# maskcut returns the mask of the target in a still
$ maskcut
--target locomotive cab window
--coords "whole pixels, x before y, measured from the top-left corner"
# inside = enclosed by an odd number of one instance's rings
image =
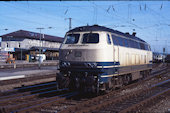
[[[81,34],[69,34],[66,36],[66,40],[65,44],[74,44],[78,43],[78,42],[80,35]]]
[[[83,44],[88,43],[99,43],[99,34],[95,33],[85,33],[83,36],[83,41],[82,42]]]
[[[110,46],[111,45],[111,41],[110,36],[111,35],[107,34],[107,42]]]

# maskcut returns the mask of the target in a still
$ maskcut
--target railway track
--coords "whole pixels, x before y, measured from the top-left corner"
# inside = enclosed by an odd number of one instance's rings
[[[56,73],[46,73],[48,74],[40,75],[34,75],[27,77],[23,78],[15,79],[0,81],[0,87],[1,85],[0,89],[0,93],[2,92],[6,92],[8,90],[13,89],[17,87],[19,87],[31,85],[43,83],[48,82],[54,81],[56,78]]]
[[[109,112],[116,113],[120,112],[118,113],[123,113],[130,112],[128,113],[135,112],[140,112],[139,108],[142,107],[144,106],[142,105],[147,104],[144,102],[151,100],[157,96],[159,96],[165,93],[170,93],[170,81],[166,82],[168,83],[164,83],[160,85],[160,84],[146,90],[143,90],[129,94],[130,95],[122,95],[122,96],[118,98],[113,100],[114,101],[108,102],[106,106],[108,107],[106,108],[104,108],[104,107],[99,110],[94,111],[94,113],[96,112],[97,113],[104,113]],[[169,85],[169,87],[165,87],[168,85]]]
[[[10,108],[10,106],[7,108],[5,112],[20,113],[26,113],[24,112],[30,113],[38,111],[36,110],[44,106],[49,106],[54,103],[57,103],[65,101],[67,98],[74,96],[78,94],[77,92],[69,92],[71,93],[66,93],[58,95],[57,95],[50,97],[41,99],[37,99],[37,98],[31,101],[28,101],[22,104],[20,104],[12,106],[12,108]]]
[[[83,108],[80,105],[84,103],[89,102],[92,98],[92,100],[98,98],[98,97],[92,96],[91,94],[90,96],[84,95],[80,94],[82,95],[77,95],[76,98],[67,99],[67,100],[59,102],[60,103],[55,102],[50,105],[51,106],[46,106],[36,109],[37,110],[33,112],[42,113],[60,112],[65,113],[66,111],[66,113],[70,111],[73,112],[80,112],[76,110],[81,109]],[[151,81],[152,83],[150,85],[155,84],[161,81],[164,81],[164,78],[162,79],[159,78],[164,77],[159,75],[165,75],[163,74],[167,73],[166,68],[160,69],[159,71],[157,67],[156,71],[151,74],[153,75],[149,77],[144,80],[147,85],[149,85],[148,83]],[[138,88],[144,84],[142,80],[141,82],[129,85],[119,90],[115,91],[111,92],[113,93],[108,93],[108,95],[113,96],[113,94],[116,94],[120,96],[122,95],[121,93],[125,94],[130,93],[130,89],[131,91],[135,91],[139,90]],[[107,98],[107,95],[103,95],[104,96],[103,98]],[[85,109],[89,109],[89,107],[85,107]],[[143,89],[144,87],[142,87],[139,89]],[[124,91],[124,89],[127,89],[127,88],[129,89]],[[140,86],[136,87],[138,83],[138,85]],[[93,106],[96,104],[94,103],[92,104],[95,104],[91,106]],[[102,95],[99,97],[99,98],[102,97]],[[162,66],[160,67],[162,68]],[[144,86],[146,87],[148,86]],[[75,107],[75,111],[74,109]],[[158,76],[160,77],[157,77]],[[132,89],[133,88],[135,89]]]
[[[115,94],[111,94],[95,98],[91,100],[83,102],[84,103],[79,104],[76,106],[71,107],[60,112],[61,113],[86,113],[90,112],[97,113],[123,113],[130,112],[128,113],[140,111],[140,109],[141,109],[148,104],[155,101],[154,99],[158,99],[162,94],[166,94],[170,93],[170,79],[168,79],[166,83],[164,82],[158,84],[160,85],[154,85],[156,86],[146,89],[137,91],[132,93],[132,92],[127,94],[127,93],[122,94],[124,95],[116,95],[116,91]]]
[[[145,100],[141,101],[140,102],[133,105],[129,107],[128,107],[120,112],[121,113],[130,112],[128,113],[133,112],[149,112],[144,109],[151,105],[153,105],[153,104],[158,102],[165,98],[167,95],[167,98],[170,94],[170,87],[167,87],[168,88],[164,88],[166,89],[162,91],[158,91],[158,92],[154,94],[152,91],[150,94],[150,98],[146,98]],[[166,87],[164,84],[162,87],[161,85],[161,89],[163,87]],[[170,84],[168,85],[170,86]]]
[[[39,76],[35,75],[33,75],[29,77],[22,78],[16,79],[12,79],[8,80],[0,81],[0,85],[2,86],[6,85],[15,84],[23,82],[26,82],[36,80],[45,79],[54,77],[57,75],[54,73],[50,74],[47,74]]]
[[[41,84],[31,86],[23,87],[17,89],[9,90],[8,92],[2,93],[1,92],[0,101],[0,113],[18,112],[22,112],[26,110],[27,111],[26,107],[27,108],[29,108],[28,111],[31,109],[31,106],[42,106],[44,102],[51,102],[56,100],[58,101],[62,101],[70,96],[72,96],[76,94],[77,93],[69,92],[68,89],[63,89],[57,90],[55,83],[55,81],[54,81],[52,82]]]
[[[3,96],[9,96],[17,94],[22,94],[22,92],[27,92],[31,91],[42,90],[44,88],[54,87],[55,89],[56,85],[55,87],[56,82],[55,81],[51,81],[51,82],[42,83],[33,85],[26,86],[18,87],[17,88],[8,90],[4,92],[1,92],[0,95],[1,97],[0,98]]]
[[[170,78],[168,78],[164,76],[169,71],[165,70],[168,68],[163,68],[152,73],[152,76],[141,81],[124,87],[121,89],[114,91],[108,93],[108,94],[97,96],[99,97],[91,97],[82,95],[80,96],[78,92],[70,92],[66,89],[56,90],[55,81],[42,84],[35,85],[22,87],[15,89],[2,93],[0,93],[0,112],[5,113],[13,112],[13,113],[17,112],[18,113],[26,113],[24,112],[30,113],[34,112],[35,113],[42,113],[61,112],[65,113],[70,112],[99,112],[98,110],[105,112],[104,109],[105,106],[109,106],[111,104],[106,104],[111,101],[109,100],[114,100],[118,98],[124,97],[128,98],[127,95],[130,97],[136,97],[134,96],[130,96],[130,95],[133,91],[135,93],[140,92],[144,95],[145,94],[150,94],[151,98],[154,93],[151,92],[158,92],[160,90],[150,91],[149,88],[156,89],[158,86],[157,82],[158,83],[162,82]],[[131,106],[125,106],[128,110],[132,111],[135,109],[131,109],[129,107]],[[148,89],[148,93],[145,93],[144,94],[144,89]],[[136,105],[139,103],[134,103],[131,105]],[[124,108],[119,111],[124,110],[126,110]],[[126,98],[122,101],[125,102]],[[153,84],[157,84],[157,85],[153,86]],[[163,92],[163,88],[162,91]]]
[[[105,95],[99,96],[76,105],[60,111],[60,113],[72,113],[76,112],[77,113],[81,113],[92,112],[97,113],[102,112],[100,113],[105,113],[112,112],[110,113],[125,112],[138,111],[136,110],[140,107],[135,107],[139,105],[143,106],[144,105],[139,102],[141,102],[145,103],[146,100],[150,100],[150,99],[159,97],[160,95],[169,93],[170,87],[166,87],[166,86],[170,86],[170,78],[168,75],[167,77],[168,68],[165,68],[158,71],[155,71],[150,77],[145,79],[140,82],[135,83],[124,87],[123,88],[109,93]],[[155,84],[157,85],[152,85]]]

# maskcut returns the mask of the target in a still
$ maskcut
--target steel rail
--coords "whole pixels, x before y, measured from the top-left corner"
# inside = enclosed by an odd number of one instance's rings
[[[80,113],[87,112],[95,111],[97,109],[113,104],[120,101],[125,100],[130,97],[132,96],[132,97],[136,95],[141,93],[146,90],[147,91],[151,90],[153,88],[157,87],[158,85],[162,85],[160,84],[156,85],[155,87],[151,87],[147,89],[141,89],[140,91],[131,93],[132,94],[127,94],[122,97],[117,97],[113,96],[115,94],[122,90],[122,89],[118,90],[119,91],[114,91],[104,96],[100,96],[86,102],[84,102],[76,106],[71,107],[65,110],[61,111],[61,113],[69,113],[77,111]],[[133,84],[128,85],[126,88],[126,85],[123,89],[126,89],[127,87],[129,88],[133,86],[136,86],[138,84],[139,84],[139,85],[143,83],[143,81],[140,81],[140,83]],[[159,74],[157,74],[147,79],[144,80],[147,81],[152,78],[159,75]],[[165,70],[160,71],[161,73],[162,74],[168,73],[166,72],[168,71],[164,72],[161,71],[163,71]],[[103,101],[101,104],[100,101]],[[112,96],[113,98],[109,98]],[[96,106],[94,105],[99,104]],[[84,109],[82,108],[85,107]]]
[[[29,99],[43,95],[43,94],[54,93],[61,91],[68,90],[66,87],[65,89],[61,89],[57,90],[58,89],[54,90],[48,91],[34,94],[26,95],[19,96],[5,99],[1,99],[0,102],[0,104],[2,104],[9,101],[9,102],[13,101],[17,101],[19,99]]]
[[[26,93],[26,91],[23,93],[18,93],[4,96],[1,96],[0,99],[9,98],[23,96],[33,94],[40,92],[44,90],[47,90],[55,88],[56,90],[56,86],[51,86],[53,87],[42,88],[44,89],[39,89],[35,90],[37,89],[31,91],[27,91]],[[1,103],[1,102],[0,101],[0,103]]]
[[[46,79],[50,77],[51,78],[55,78],[56,74],[54,73],[50,73],[43,75],[39,75],[35,74],[30,76],[24,77],[26,78],[13,79],[1,81],[0,84],[2,86],[8,85],[17,84],[21,82],[27,82],[35,80],[41,80],[39,79],[43,80],[41,79]]]
[[[26,101],[23,103],[13,105],[9,105],[1,106],[0,108],[0,112],[6,112],[4,113],[9,112],[13,110],[16,110],[18,108],[25,107],[23,106],[29,105],[30,106],[35,104],[35,103],[39,104],[41,101],[41,103],[45,101],[53,100],[53,98],[57,98],[61,96],[65,96],[66,95],[70,93],[65,94],[62,94],[58,95],[48,98],[42,99],[41,97],[38,101],[37,98],[34,98],[34,99],[30,101],[31,100],[27,101]],[[52,91],[48,91],[49,92],[44,92],[40,94],[50,93],[52,93],[50,92]],[[61,90],[57,90],[60,91],[65,90],[63,89],[59,89]],[[15,99],[21,98],[22,99],[24,98],[18,97],[16,98]],[[38,95],[34,95],[33,93],[33,97],[36,96]],[[57,92],[55,90],[53,91],[51,92],[55,92]],[[37,99],[36,100],[36,101],[33,100]],[[26,98],[29,99],[31,98]]]
[[[22,92],[27,91],[28,91],[28,89],[41,87],[50,85],[54,84],[55,86],[56,82],[55,81],[53,82],[43,83],[35,85],[28,86],[20,87],[16,89],[8,90],[2,93],[1,94],[0,96],[6,95],[8,94],[8,95],[12,93],[13,95],[13,93],[17,93],[19,91],[24,91]],[[0,97],[0,98],[1,98],[2,97]]]
[[[148,105],[152,103],[153,104],[156,100],[160,99],[159,100],[163,98],[165,98],[161,95],[169,94],[170,92],[170,88],[164,90],[163,91],[158,93],[151,97],[144,100],[129,107],[119,112],[120,113],[128,113],[137,112],[141,112],[142,110],[140,109],[142,109]]]
[[[153,96],[152,95],[152,93],[150,94],[151,90],[153,90],[153,94],[155,93],[159,93],[159,87],[158,89],[156,88],[160,86],[163,84],[161,84],[157,85],[157,86],[146,89],[140,90],[140,91],[127,94],[117,97],[110,97],[106,98],[106,97],[104,98],[103,96],[103,99],[99,99],[99,98],[88,101],[73,107],[71,107],[65,110],[60,112],[61,113],[74,113],[72,112],[81,113],[86,113],[93,112],[93,111],[101,109],[109,106],[110,105],[115,105],[119,103],[123,103],[125,101],[132,99],[132,101],[135,97],[139,97],[143,98],[145,94],[146,96],[145,98],[149,95]]]
[[[13,111],[11,112],[14,113],[22,113],[34,111],[36,109],[40,108],[44,106],[49,106],[54,103],[57,103],[62,102],[67,98],[78,95],[80,93],[76,92],[70,92],[72,93],[68,93],[66,94],[60,95],[53,97],[49,98],[36,101],[36,103],[32,103],[32,105],[27,107],[25,107],[21,109]]]

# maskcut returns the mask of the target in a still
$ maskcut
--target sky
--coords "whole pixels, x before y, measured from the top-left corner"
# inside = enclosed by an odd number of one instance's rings
[[[131,35],[134,31],[138,34],[136,36],[144,40],[151,45],[152,51],[157,52],[163,52],[164,47],[166,53],[170,53],[170,1],[9,1],[11,2],[0,1],[0,35],[6,34],[12,32],[19,30],[26,30],[35,32],[39,32],[38,28],[43,28],[42,33],[51,35],[55,36],[64,37],[65,33],[69,30],[69,19],[67,18],[72,18],[72,28],[88,25],[92,25],[96,24],[107,27],[124,32],[129,32]]]

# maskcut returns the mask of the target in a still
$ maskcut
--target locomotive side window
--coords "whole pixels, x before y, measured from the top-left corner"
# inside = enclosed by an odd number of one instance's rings
[[[148,46],[149,45],[145,44],[145,50],[149,50]]]
[[[120,46],[124,46],[124,42],[123,38],[119,37],[117,37],[118,41]]]
[[[134,40],[124,38],[115,36],[116,35],[112,35],[112,38],[114,45],[118,45],[126,47],[136,48],[137,49],[150,50],[150,47],[146,44],[139,42],[138,42]]]
[[[74,44],[78,43],[79,38],[80,34],[69,34],[66,36],[66,40],[65,44]]]
[[[111,42],[110,35],[108,33],[107,35],[107,42],[110,46]]]
[[[124,39],[124,45],[125,47],[129,47],[129,44],[127,39]]]
[[[139,49],[138,42],[134,41],[134,48],[135,48]]]
[[[116,36],[112,35],[112,38],[114,45],[119,45],[119,44],[118,40]]]
[[[131,40],[130,41],[130,47],[135,48],[135,41]]]
[[[137,48],[140,49],[140,47],[139,42],[135,42],[137,43]]]
[[[145,50],[145,45],[142,43],[140,43],[140,48],[144,50]]]
[[[99,43],[99,34],[95,33],[86,33],[83,35],[83,39],[82,43]]]
[[[149,45],[148,46],[150,52],[151,50],[151,49]]]
[[[112,35],[112,38],[114,45],[118,45],[122,46],[129,47],[128,40],[124,38],[119,37]]]

